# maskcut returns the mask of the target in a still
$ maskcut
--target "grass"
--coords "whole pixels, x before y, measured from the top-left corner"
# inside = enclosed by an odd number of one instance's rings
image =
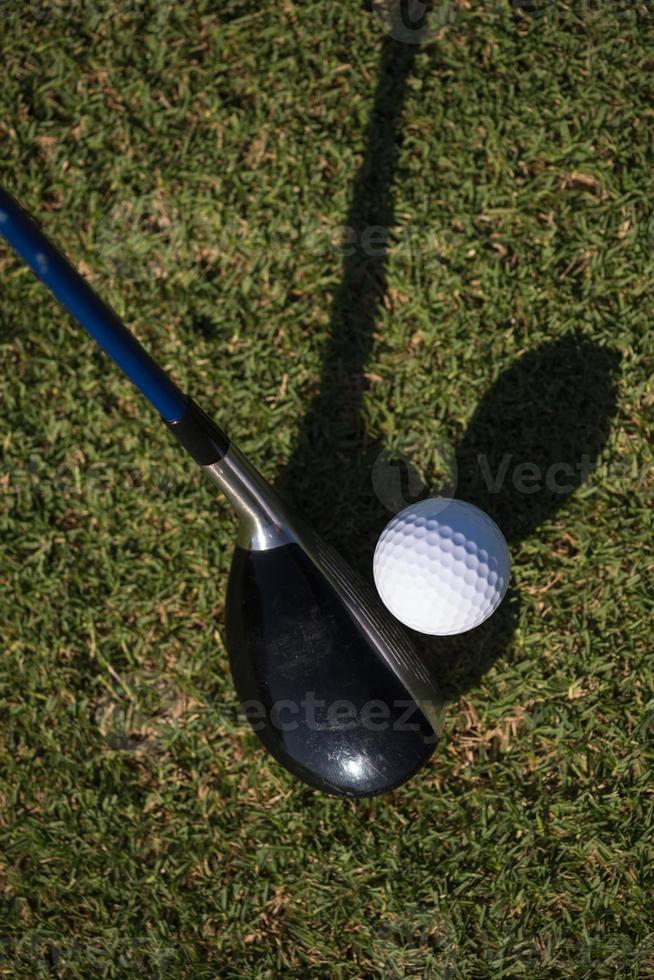
[[[129,386],[6,248],[0,250],[0,360],[2,371],[0,758],[0,975],[15,977],[648,977],[654,970],[652,919],[652,514],[654,197],[652,9],[649,3],[529,5],[462,3],[436,9],[438,30],[421,47],[390,40],[376,15],[347,3],[173,4],[97,1],[3,6],[0,180],[34,213],[181,384],[195,393],[261,467],[364,572],[397,489],[382,452],[404,455],[431,490],[455,468],[458,494],[481,504],[501,522],[513,551],[513,590],[495,618],[469,636],[423,647],[451,703],[441,746],[427,769],[389,797],[345,803],[306,790],[266,757],[237,714],[222,638],[223,600],[234,530],[230,509],[195,472]],[[388,249],[361,242],[374,225],[390,230]],[[526,462],[541,476],[524,484]]]

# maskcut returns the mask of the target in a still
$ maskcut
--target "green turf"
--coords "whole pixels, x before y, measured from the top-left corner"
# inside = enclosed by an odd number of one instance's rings
[[[0,180],[31,209],[154,353],[357,566],[368,571],[375,537],[390,515],[373,491],[374,462],[385,448],[407,453],[427,486],[438,489],[450,449],[458,465],[458,492],[493,512],[509,537],[514,562],[512,591],[494,620],[466,638],[423,646],[450,702],[442,744],[429,768],[387,798],[348,803],[318,795],[297,783],[263,753],[237,712],[222,639],[223,605],[235,520],[131,388],[5,247],[0,250],[0,358],[2,377],[0,537],[0,977],[651,977],[654,972],[653,891],[652,474],[654,314],[654,45],[651,3],[530,4],[531,16],[514,15],[511,4],[464,2],[435,8],[443,28],[422,47],[389,41],[375,15],[343,0],[315,3],[27,2],[2,4],[0,103]],[[520,492],[515,467],[579,464],[566,492]],[[372,225],[390,229],[390,251],[352,249]],[[478,456],[495,476],[508,455],[507,477],[491,494]]]

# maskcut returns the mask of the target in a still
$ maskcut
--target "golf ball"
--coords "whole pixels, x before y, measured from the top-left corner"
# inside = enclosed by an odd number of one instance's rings
[[[374,555],[374,579],[382,601],[396,618],[418,632],[434,635],[460,634],[479,625],[493,613],[506,593],[510,572],[510,558],[507,544],[497,525],[482,511],[471,503],[449,498],[432,498],[409,506],[395,516],[381,533]]]

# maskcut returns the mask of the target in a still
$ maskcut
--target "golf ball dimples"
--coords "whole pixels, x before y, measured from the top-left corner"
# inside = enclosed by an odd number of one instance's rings
[[[411,505],[394,517],[381,534],[374,554],[374,577],[381,599],[395,617],[414,630],[430,635],[450,635],[464,632],[480,624],[492,614],[504,596],[509,582],[510,560],[507,544],[497,525],[482,511],[470,503],[449,498],[434,498]]]

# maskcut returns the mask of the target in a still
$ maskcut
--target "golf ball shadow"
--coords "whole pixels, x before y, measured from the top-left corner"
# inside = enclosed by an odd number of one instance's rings
[[[498,524],[511,547],[536,533],[539,526],[554,515],[580,486],[590,480],[606,445],[617,406],[617,380],[621,358],[617,352],[593,343],[575,332],[524,354],[506,371],[502,373],[481,400],[456,448],[458,482],[456,496],[478,506]],[[519,589],[510,585],[502,604],[489,620],[461,636],[424,638],[419,645],[433,660],[445,697],[455,697],[480,681],[481,676],[508,650],[520,612]]]
[[[523,540],[561,508],[578,487],[590,480],[606,443],[617,406],[617,377],[620,361],[618,353],[592,343],[578,334],[571,334],[527,353],[499,377],[481,401],[456,449],[458,477],[457,495],[476,504],[498,523],[509,542]]]
[[[497,523],[512,551],[562,508],[578,488],[591,479],[607,442],[616,408],[620,353],[592,342],[579,333],[571,333],[522,354],[487,390],[453,449],[453,462],[447,471],[456,475],[456,487],[447,482],[448,495],[473,503]],[[359,424],[359,400],[344,403],[341,388],[326,384],[305,422],[304,436],[280,481],[289,497],[360,572],[369,576],[371,559],[380,530],[388,522],[390,502],[399,510],[414,500],[442,494],[443,470],[419,473],[406,454],[387,451],[370,440],[360,452],[346,450]],[[415,643],[448,701],[476,685],[493,664],[509,651],[521,607],[518,589],[511,583],[501,604],[488,620],[461,635],[431,637],[413,633]],[[332,441],[318,436],[322,419],[333,428]],[[371,473],[385,491],[379,496],[371,490]],[[385,461],[381,476],[372,472],[379,458]],[[348,461],[335,468],[335,457]]]

